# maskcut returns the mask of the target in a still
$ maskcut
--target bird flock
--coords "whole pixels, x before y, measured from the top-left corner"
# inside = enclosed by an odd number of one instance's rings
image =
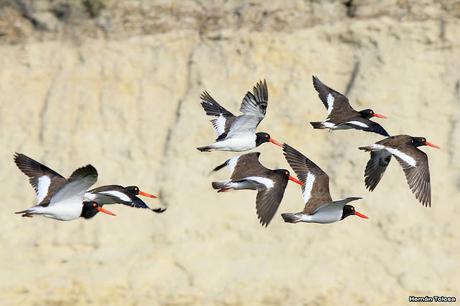
[[[212,182],[212,187],[219,192],[248,189],[257,190],[256,210],[259,221],[263,226],[267,226],[273,218],[282,200],[287,184],[291,181],[301,186],[302,196],[305,203],[303,211],[295,213],[286,213],[280,214],[285,222],[292,223],[304,222],[311,223],[334,223],[352,215],[367,219],[367,216],[357,211],[349,203],[363,198],[359,197],[350,197],[333,201],[329,189],[329,177],[320,167],[296,149],[285,143],[283,144],[271,137],[268,133],[256,132],[257,127],[266,114],[268,105],[268,88],[265,80],[257,83],[252,92],[248,91],[244,97],[240,109],[241,115],[237,116],[225,109],[206,91],[201,94],[201,105],[208,116],[214,117],[211,122],[217,134],[217,138],[214,143],[196,148],[201,152],[220,151],[240,152],[250,150],[264,143],[270,142],[282,148],[285,158],[297,177],[292,177],[287,169],[272,170],[263,166],[259,161],[260,152],[249,153],[231,158],[212,170],[217,171],[225,167],[230,170],[231,175],[229,180]],[[314,129],[344,130],[355,129],[378,134],[387,137],[371,145],[358,148],[370,153],[370,158],[365,169],[365,187],[372,192],[380,181],[393,155],[403,168],[409,186],[417,199],[425,206],[431,206],[430,178],[427,155],[417,148],[424,145],[439,148],[422,137],[413,137],[406,135],[390,136],[383,126],[369,119],[374,118],[387,118],[371,109],[356,111],[350,104],[346,96],[322,83],[317,77],[313,75],[313,86],[327,110],[327,116],[325,120],[310,123]]]
[[[242,152],[250,150],[269,142],[282,148],[284,156],[297,177],[291,176],[287,169],[268,169],[259,162],[260,152],[254,152],[236,156],[215,167],[212,173],[228,167],[231,176],[228,180],[212,182],[212,188],[220,193],[235,190],[257,190],[256,210],[259,221],[264,226],[268,226],[275,215],[282,200],[289,181],[300,185],[303,199],[305,203],[303,211],[295,213],[282,213],[281,216],[286,223],[334,223],[352,215],[367,219],[367,216],[357,211],[349,203],[362,197],[349,197],[339,200],[332,200],[329,189],[329,177],[321,168],[303,154],[288,144],[280,142],[264,132],[256,132],[257,127],[266,115],[268,104],[268,88],[266,80],[258,82],[244,97],[240,109],[241,115],[236,116],[222,106],[205,90],[201,95],[201,105],[208,116],[214,117],[211,122],[218,136],[213,143],[196,148],[202,152],[221,151]],[[425,206],[431,206],[430,176],[427,155],[417,147],[425,145],[440,148],[422,137],[414,137],[407,135],[391,135],[380,125],[370,118],[387,118],[371,109],[356,111],[350,104],[346,96],[322,83],[317,77],[313,76],[313,86],[327,110],[327,117],[324,121],[309,122],[314,129],[342,130],[355,129],[378,134],[387,137],[369,146],[358,147],[371,155],[365,168],[364,175],[365,186],[371,192],[377,187],[393,155],[402,167],[408,184],[417,199]],[[102,206],[113,204],[120,204],[132,207],[148,209],[158,213],[165,212],[165,208],[151,208],[137,196],[156,198],[156,196],[141,190],[136,186],[107,185],[88,190],[97,181],[98,173],[92,165],[87,165],[74,171],[67,179],[55,171],[23,154],[17,152],[14,156],[14,163],[28,178],[36,193],[36,205],[28,209],[16,212],[24,217],[39,215],[62,221],[74,220],[81,217],[87,219],[91,218],[100,212],[115,215]]]

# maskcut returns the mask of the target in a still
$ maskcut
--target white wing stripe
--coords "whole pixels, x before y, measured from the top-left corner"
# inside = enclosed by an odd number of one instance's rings
[[[378,151],[386,149],[386,147],[380,144],[373,144],[372,146],[371,144],[371,149],[375,151]]]
[[[219,136],[225,132],[225,130],[226,118],[222,115],[220,115],[215,121],[215,128],[218,135]]]
[[[228,162],[228,169],[229,169],[231,173],[233,173],[236,166],[238,162],[238,160],[240,156],[235,156],[237,157],[231,158]]]
[[[397,157],[401,159],[411,166],[414,167],[416,166],[416,160],[407,154],[397,149],[386,147],[386,150]]]
[[[307,175],[307,176],[304,188],[303,195],[304,202],[307,203],[309,200],[311,196],[311,192],[313,188],[313,185],[315,180],[315,176],[311,173],[309,172]]]
[[[362,122],[358,121],[350,121],[345,123],[350,124],[363,127],[365,128],[369,127],[369,126]]]
[[[51,181],[50,177],[46,176],[42,176],[38,178],[38,182],[37,199],[37,203],[38,203],[42,202],[45,197],[47,196]]]
[[[329,93],[327,97],[327,103],[328,107],[327,109],[328,115],[332,112],[333,108],[334,101],[334,97]]]
[[[117,191],[103,191],[98,193],[108,195],[119,198],[121,200],[127,202],[131,202],[131,199],[125,194],[121,192]]]
[[[271,180],[267,178],[255,176],[251,176],[251,177],[244,178],[247,180],[251,180],[256,182],[265,186],[265,188],[269,189],[273,187],[274,186],[274,182]]]
[[[325,121],[323,122],[323,126],[324,126],[328,128],[333,128],[337,125],[336,124],[331,122]]]

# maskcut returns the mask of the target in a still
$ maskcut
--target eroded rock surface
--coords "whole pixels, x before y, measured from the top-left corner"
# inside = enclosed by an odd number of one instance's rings
[[[409,295],[458,295],[460,234],[458,220],[460,196],[459,130],[460,102],[460,7],[458,1],[359,1],[305,2],[227,1],[102,1],[103,7],[94,14],[76,0],[68,13],[52,11],[61,1],[24,1],[30,16],[13,1],[0,2],[0,131],[1,189],[4,199],[0,213],[0,272],[0,300],[11,305],[406,305]],[[257,223],[254,192],[215,193],[209,186],[212,180],[225,178],[226,172],[209,175],[209,170],[235,154],[222,152],[203,154],[194,148],[209,143],[216,136],[198,102],[203,89],[235,113],[245,92],[264,77],[270,86],[268,115],[258,128],[301,150],[330,174],[332,197],[361,196],[366,198],[355,205],[371,219],[350,218],[333,225],[285,224],[278,214],[266,230]],[[429,155],[432,185],[432,208],[423,208],[410,193],[399,165],[394,160],[374,193],[365,191],[362,175],[369,156],[356,148],[382,139],[377,135],[357,131],[333,132],[313,130],[307,122],[322,119],[326,113],[310,82],[313,73],[335,89],[347,92],[355,108],[372,108],[390,119],[380,121],[390,133],[425,136],[443,149],[422,148]],[[169,207],[163,215],[122,207],[111,207],[118,217],[99,215],[90,221],[58,222],[41,218],[23,219],[12,212],[29,207],[34,201],[33,190],[11,160],[15,151],[26,153],[67,176],[77,167],[91,162],[99,171],[99,184],[137,184],[151,193],[160,193],[161,199],[148,202]],[[262,163],[271,168],[288,168],[280,150],[273,145],[260,146]],[[303,205],[299,188],[289,184],[279,212],[298,211]],[[31,16],[45,27],[39,29],[31,20]]]

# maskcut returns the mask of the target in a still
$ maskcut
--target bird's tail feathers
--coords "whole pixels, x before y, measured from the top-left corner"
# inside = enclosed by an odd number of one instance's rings
[[[233,188],[232,183],[231,181],[221,181],[217,182],[212,182],[213,189],[219,190],[216,192],[224,192],[228,191]]]
[[[282,213],[281,215],[283,219],[286,223],[297,223],[301,221],[302,219],[302,217],[300,213]]]
[[[213,149],[209,146],[201,146],[203,147],[198,147],[197,150],[199,150],[201,152],[209,152]]]
[[[372,147],[370,146],[363,146],[358,148],[360,149],[358,150],[362,150],[367,152],[372,151]]]
[[[322,123],[323,122],[310,122],[310,123],[314,129],[324,129],[324,127]]]
[[[22,217],[33,217],[34,214],[32,210],[28,209],[26,210],[15,212],[15,214],[22,214]]]

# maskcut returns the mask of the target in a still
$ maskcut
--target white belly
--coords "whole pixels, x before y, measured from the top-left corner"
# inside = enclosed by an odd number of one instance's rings
[[[29,210],[34,214],[42,215],[46,217],[62,221],[68,221],[73,220],[79,218],[82,212],[83,207],[82,203],[78,203],[72,204],[66,203],[63,205],[56,204],[45,207],[35,206]]]
[[[312,215],[308,215],[304,214],[302,217],[302,222],[313,223],[319,223],[324,224],[336,222],[341,220],[341,219],[343,212],[342,208],[334,205],[328,205],[316,212],[316,213]]]
[[[255,148],[255,134],[254,137],[236,137],[227,139],[220,141],[217,142],[211,145],[212,148],[216,150],[225,151],[231,151],[238,152],[250,150],[254,148]]]

